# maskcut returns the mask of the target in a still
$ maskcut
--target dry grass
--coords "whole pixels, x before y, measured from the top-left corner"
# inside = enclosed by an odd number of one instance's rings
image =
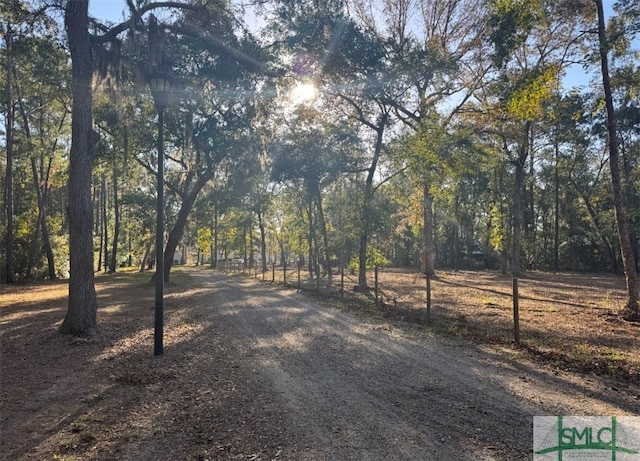
[[[610,377],[627,382],[640,383],[640,324],[622,320],[620,314],[626,299],[624,278],[605,274],[584,274],[531,272],[518,279],[520,344],[514,344],[513,279],[498,272],[488,271],[467,271],[451,272],[441,271],[431,282],[431,328],[441,333],[471,338],[476,343],[513,347],[516,351],[559,368]],[[364,294],[352,291],[358,279],[353,275],[345,275],[344,304],[355,303],[372,314],[406,321],[426,326],[426,279],[420,274],[410,270],[388,269],[379,271],[379,306],[374,309],[375,299],[373,270],[368,276],[369,292]],[[325,296],[340,289],[340,275],[333,277],[332,289],[326,290],[326,281],[322,280],[320,292]],[[311,292],[316,292],[316,281],[308,279],[308,275],[302,271],[300,285]],[[287,275],[287,281],[290,286],[298,287],[297,271],[289,269]],[[280,284],[283,280],[282,268],[276,268],[275,280]],[[246,270],[245,274],[262,279],[262,275]],[[265,274],[266,282],[274,279],[271,271]]]

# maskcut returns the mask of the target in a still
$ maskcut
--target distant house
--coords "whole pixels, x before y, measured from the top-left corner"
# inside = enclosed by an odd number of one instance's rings
[[[198,255],[195,249],[187,245],[180,245],[176,250],[173,257],[173,265],[193,265],[197,260]]]

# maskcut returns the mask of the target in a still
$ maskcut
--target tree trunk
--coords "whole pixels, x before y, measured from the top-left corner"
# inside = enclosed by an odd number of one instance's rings
[[[320,191],[318,190],[317,200],[318,208],[318,216],[320,229],[323,241],[325,262],[327,274],[327,279],[329,286],[332,282],[331,259],[331,252],[329,244],[327,229],[323,210],[322,197]]]
[[[94,209],[97,209],[97,215],[95,220],[97,224],[97,226],[94,232],[98,232],[100,237],[99,244],[99,248],[97,265],[97,269],[98,273],[101,270],[103,258],[104,240],[104,236],[105,234],[104,229],[102,208],[104,193],[102,184],[100,188],[96,188],[97,196],[97,200],[94,200]]]
[[[383,136],[389,114],[385,113],[380,117],[377,126],[368,125],[376,130],[376,142],[372,161],[368,169],[363,200],[359,254],[359,264],[358,287],[365,290],[367,287],[366,273],[367,269],[366,263],[367,257],[367,251],[372,214],[371,203],[374,191],[373,186],[373,181],[379,159],[382,151],[383,143]]]
[[[358,278],[358,288],[366,290],[367,288],[367,280],[366,276],[367,270],[367,254],[368,240],[369,236],[368,232],[361,228],[359,243],[359,255]],[[363,229],[366,221],[368,227],[369,218],[368,216],[370,212],[365,209],[368,207],[363,207],[363,212],[362,223]]]
[[[260,234],[261,252],[261,269],[264,274],[268,269],[266,261],[266,235],[265,228],[263,220],[263,216],[260,211],[258,214],[258,221]]]
[[[425,184],[423,186],[423,216],[424,220],[423,231],[424,248],[423,263],[423,273],[430,277],[435,277],[435,270],[434,266],[435,258],[434,225],[433,202],[433,197],[429,189],[429,185]]]
[[[120,229],[120,213],[118,195],[117,177],[114,172],[113,182],[114,181],[113,187],[114,199],[113,197],[114,217],[114,232],[113,236],[111,252],[111,256],[109,259],[109,273],[115,273],[117,269],[117,254],[118,244]]]
[[[528,156],[529,166],[528,176],[532,180],[524,181],[529,183],[525,188],[527,194],[526,201],[526,210],[525,239],[529,251],[523,251],[523,255],[526,257],[525,262],[526,269],[531,266],[533,252],[539,251],[537,244],[537,228],[536,224],[537,220],[535,201],[535,182],[532,178],[535,178],[535,157],[533,147],[533,132],[531,132],[529,138]]]
[[[308,212],[309,218],[308,235],[307,235],[309,251],[308,258],[308,268],[309,274],[311,279],[313,279],[314,269],[313,245],[314,239],[313,213],[313,208],[312,201],[313,200],[309,199],[309,204]]]
[[[312,262],[314,270],[316,276],[316,280],[319,280],[321,274],[320,269],[320,246],[316,230],[317,224],[314,227],[312,236],[313,252],[314,257]],[[316,214],[317,216],[317,211]]]
[[[119,203],[118,180],[119,176],[117,162],[117,157],[114,152],[113,167],[113,197],[114,219],[114,230],[110,266],[109,271],[112,273],[116,272],[117,268],[117,253],[120,230],[120,208]],[[127,157],[128,145],[128,137],[126,127],[123,131],[123,143],[124,157]]]
[[[620,155],[622,159],[622,172],[623,194],[628,199],[627,203],[634,203],[638,201],[638,196],[634,196],[635,192],[634,187],[637,181],[633,175],[634,168],[633,149],[624,149],[624,139],[618,138]],[[636,266],[636,273],[640,273],[640,255],[638,245],[638,230],[640,230],[640,217],[636,212],[634,216],[627,214],[629,232],[630,236],[632,253],[633,253]]]
[[[48,226],[46,221],[47,211],[46,205],[42,210],[43,218],[41,222],[43,243],[48,265],[48,274],[50,280],[56,280],[57,276],[55,266],[55,261],[48,230]],[[44,203],[46,204],[46,196]]]
[[[55,270],[55,265],[53,253],[51,246],[46,217],[47,217],[47,200],[50,174],[53,156],[49,157],[48,165],[45,173],[44,164],[45,140],[44,125],[45,105],[43,99],[40,97],[40,112],[39,123],[40,143],[40,154],[39,161],[40,169],[39,173],[35,153],[31,156],[30,161],[37,200],[38,212],[28,267],[27,270],[27,279],[31,279],[31,274],[33,262],[39,241],[39,233],[42,232],[42,241],[47,259],[49,280],[54,280],[57,278]],[[18,106],[22,116],[25,133],[30,149],[33,150],[33,142],[28,115],[27,111],[23,103],[20,87],[16,85],[18,100]],[[56,141],[52,150],[52,156],[55,149]]]
[[[520,166],[520,162],[516,160],[513,199],[512,232],[512,252],[511,257],[512,265],[511,269],[514,276],[519,276],[521,271],[521,249],[523,210],[523,185],[525,173],[523,168]]]
[[[553,255],[553,270],[558,272],[559,268],[559,211],[560,207],[559,194],[560,185],[559,176],[559,144],[556,138],[554,144],[555,155],[554,174],[554,232]]]
[[[50,158],[45,179],[44,172],[38,173],[35,157],[31,157],[31,165],[33,178],[37,196],[38,212],[38,216],[36,225],[40,228],[34,232],[34,239],[32,251],[35,255],[35,246],[39,241],[37,233],[42,232],[42,239],[47,259],[49,280],[55,280],[56,278],[54,258],[49,236],[48,227],[46,222],[47,210],[46,202],[47,196],[49,172],[51,168],[51,160]],[[41,155],[41,166],[44,159]]]
[[[593,205],[588,195],[581,190],[573,180],[571,183],[584,203],[588,213],[593,222],[595,231],[598,236],[601,240],[609,256],[612,272],[615,274],[619,273],[618,261],[616,255],[615,246],[606,235],[606,233],[601,230],[603,226]]]
[[[65,22],[72,62],[73,101],[72,112],[72,138],[69,163],[68,204],[70,271],[68,307],[60,332],[78,335],[90,336],[97,334],[97,302],[94,283],[93,240],[93,214],[91,198],[91,180],[94,149],[99,137],[92,127],[92,96],[91,92],[92,70],[92,61],[88,28],[88,0],[67,0],[65,12]]]
[[[101,204],[102,222],[102,234],[101,238],[104,245],[103,260],[103,265],[105,274],[108,270],[109,261],[108,242],[108,225],[107,202],[107,196],[106,177],[103,173],[101,180],[101,191],[102,200]]]
[[[242,243],[243,257],[243,266],[247,263],[248,259],[247,238],[247,234],[248,232],[247,227],[248,227],[246,223],[242,225],[242,239],[243,245]]]
[[[280,252],[280,265],[285,266],[287,258],[287,253],[285,248],[284,241],[281,237],[276,236],[277,247],[279,248]]]
[[[25,276],[27,280],[31,280],[33,276],[33,268],[37,250],[39,246],[41,226],[42,214],[39,210],[34,227],[32,239],[30,245],[28,258]]]
[[[616,119],[608,67],[608,40],[606,34],[603,6],[602,0],[594,0],[598,11],[598,26],[599,48],[601,63],[601,69],[607,114],[607,124],[609,147],[609,163],[613,190],[616,221],[620,243],[628,297],[623,315],[629,319],[640,320],[640,300],[638,290],[638,281],[632,248],[621,182],[619,160]]]
[[[41,222],[43,243],[48,265],[49,280],[55,280],[57,277],[55,267],[55,262],[49,234],[47,221],[48,209],[47,205],[49,192],[49,183],[51,168],[53,160],[53,156],[57,142],[56,140],[47,164],[46,173],[44,170],[44,110],[44,104],[41,104],[40,130],[41,136],[41,146],[42,152],[40,158],[40,182],[41,186],[35,185],[40,192],[39,197],[39,209],[43,217]]]
[[[458,272],[459,268],[459,260],[458,256],[459,250],[459,232],[458,225],[454,222],[451,227],[451,237],[452,265],[454,272]]]
[[[92,199],[92,206],[94,210],[101,210],[100,204],[101,196],[99,187],[93,185],[92,194],[93,192]],[[94,220],[93,236],[99,236],[101,227],[101,220],[99,212]],[[98,263],[98,271],[100,267],[100,263]]]
[[[144,272],[147,264],[152,245],[154,240],[150,239],[147,243],[145,247],[145,252],[141,262],[139,272]]]
[[[6,217],[7,222],[5,247],[6,257],[6,279],[7,283],[13,282],[14,276],[14,252],[13,229],[13,127],[13,122],[14,110],[12,88],[13,60],[12,59],[12,34],[11,25],[8,24],[5,37],[7,57],[7,112],[5,120],[6,124],[6,156],[7,154],[5,183],[6,191],[5,195]]]
[[[183,200],[175,223],[173,227],[169,233],[164,253],[164,281],[168,283],[173,262],[173,257],[179,243],[182,238],[189,214],[199,193],[204,186],[213,176],[213,174],[207,174],[198,177],[190,192],[183,196]]]
[[[513,221],[512,254],[512,272],[514,276],[520,275],[521,271],[522,236],[524,184],[525,180],[525,169],[529,148],[529,137],[531,126],[531,122],[527,121],[524,127],[524,135],[517,158],[514,163],[515,169],[515,174],[513,196]]]
[[[218,206],[216,202],[214,209],[213,232],[213,250],[211,266],[214,268],[217,268],[218,248]]]
[[[635,188],[637,181],[634,172],[633,158],[629,158],[635,153],[628,151],[621,150],[623,157],[623,177],[622,181],[627,186],[623,188],[625,197],[627,197],[627,203],[640,203],[640,198],[638,195],[640,191]],[[640,273],[640,250],[639,246],[640,228],[640,215],[637,213],[628,214],[628,226],[630,237],[631,248],[636,267],[636,273]]]

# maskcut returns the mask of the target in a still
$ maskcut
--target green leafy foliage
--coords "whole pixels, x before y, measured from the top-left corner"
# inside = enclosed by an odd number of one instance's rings
[[[620,265],[605,152],[606,126],[598,81],[590,82],[581,94],[562,94],[562,77],[568,61],[578,61],[588,71],[595,68],[595,50],[584,31],[593,27],[593,1],[489,0],[485,2],[448,2],[450,15],[437,10],[438,2],[423,2],[420,10],[404,18],[400,2],[371,16],[358,16],[341,1],[277,1],[257,9],[265,23],[259,35],[244,23],[232,4],[199,0],[188,3],[193,7],[162,19],[168,35],[166,57],[175,74],[178,92],[165,114],[166,206],[167,233],[179,220],[183,204],[194,206],[185,223],[180,243],[208,252],[216,236],[220,254],[249,255],[261,246],[258,222],[263,223],[269,248],[313,264],[321,259],[353,261],[362,237],[365,184],[376,139],[371,126],[388,116],[372,186],[367,266],[419,263],[423,249],[424,185],[433,202],[436,267],[447,267],[469,259],[477,249],[489,260],[499,254],[507,260],[513,243],[515,166],[522,168],[523,258],[529,268],[552,268],[555,250],[560,268],[580,270],[613,270]],[[66,184],[68,173],[70,82],[69,54],[53,20],[38,23],[31,15],[29,2],[10,1],[2,4],[3,20],[14,19],[16,80],[32,138],[16,104],[14,177],[15,233],[18,278],[25,278],[31,258],[33,278],[45,276],[41,237],[36,233],[37,201],[30,159],[35,158],[39,185],[47,190],[47,220],[59,273],[67,274]],[[101,42],[94,36],[96,59],[93,116],[101,138],[94,155],[94,216],[98,222],[100,176],[108,177],[106,233],[111,240],[115,230],[113,177],[117,178],[122,216],[117,258],[141,260],[155,233],[157,113],[138,69],[146,64],[148,16],[144,15],[115,41]],[[633,1],[618,1],[608,29],[608,51],[616,58],[612,77],[624,168],[625,197],[630,201],[629,226],[638,242],[640,165],[638,119],[639,75],[636,56],[629,49],[638,31],[638,7]],[[315,84],[317,98],[294,107],[285,96],[297,80]],[[214,237],[214,215],[220,219]],[[203,192],[192,198],[196,185]],[[94,228],[96,250],[100,235]]]
[[[491,28],[490,40],[494,46],[495,51],[492,57],[495,65],[500,68],[505,62],[513,49],[521,45],[527,40],[528,34],[535,23],[541,19],[542,13],[539,0],[492,0],[490,4],[491,13],[489,17],[489,24]]]
[[[379,250],[372,246],[368,246],[367,252],[366,265],[367,269],[373,269],[376,267],[384,267],[390,265],[391,261],[385,257],[383,253]],[[350,261],[348,266],[349,270],[353,271],[357,271],[359,266],[359,260],[357,256],[354,256]]]

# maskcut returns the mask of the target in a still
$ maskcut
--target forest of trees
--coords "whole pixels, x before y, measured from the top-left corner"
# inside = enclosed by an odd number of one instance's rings
[[[0,4],[3,160],[0,164],[3,216],[0,226],[0,278],[3,283],[69,277],[69,310],[78,313],[62,330],[76,334],[96,333],[94,272],[134,266],[145,270],[154,253],[158,124],[147,77],[151,70],[167,69],[174,83],[170,105],[164,113],[165,167],[165,280],[169,279],[174,253],[182,246],[195,248],[207,264],[234,257],[266,270],[268,245],[277,247],[278,259],[300,264],[314,276],[331,278],[331,267],[346,265],[359,275],[360,288],[366,288],[366,269],[375,265],[414,266],[433,276],[439,268],[500,270],[517,275],[528,270],[614,272],[625,276],[628,294],[625,317],[639,317],[637,272],[640,268],[640,10],[635,0],[257,0],[242,2],[223,0],[127,0],[122,23],[109,23],[89,17],[89,0],[8,0]]]

